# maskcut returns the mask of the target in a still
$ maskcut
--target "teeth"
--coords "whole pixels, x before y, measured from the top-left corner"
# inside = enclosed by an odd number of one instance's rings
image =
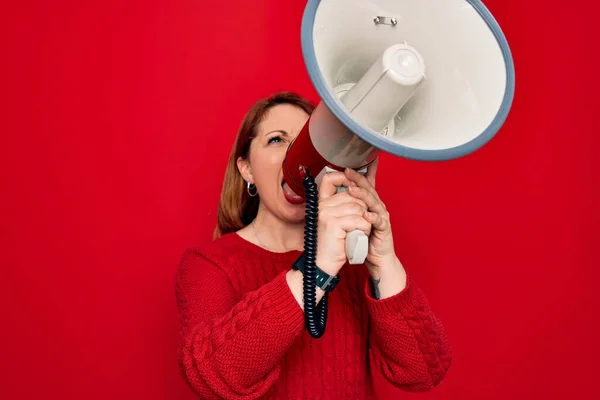
[[[293,198],[298,199],[302,198],[301,197],[293,192],[289,186],[284,181],[283,188],[287,195],[288,195]]]

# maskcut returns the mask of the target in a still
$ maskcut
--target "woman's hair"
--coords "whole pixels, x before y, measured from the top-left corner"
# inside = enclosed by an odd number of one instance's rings
[[[251,223],[257,214],[259,202],[259,196],[252,197],[248,195],[246,183],[237,166],[237,158],[248,159],[251,142],[256,136],[258,125],[262,122],[271,108],[281,104],[287,104],[297,106],[310,115],[314,109],[314,105],[306,99],[292,92],[279,92],[255,103],[246,114],[239,129],[230,155],[225,174],[218,210],[218,221],[213,235],[215,239],[225,234],[236,231]]]

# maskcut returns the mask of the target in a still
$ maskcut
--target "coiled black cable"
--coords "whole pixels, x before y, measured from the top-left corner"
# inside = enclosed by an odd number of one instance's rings
[[[328,307],[328,292],[325,293],[319,304],[319,307],[316,306],[316,263],[317,241],[318,205],[318,190],[314,179],[308,170],[303,169],[303,184],[306,194],[306,210],[304,236],[304,246],[305,266],[303,287],[305,322],[306,327],[310,334],[314,338],[319,338],[323,336],[326,326]]]

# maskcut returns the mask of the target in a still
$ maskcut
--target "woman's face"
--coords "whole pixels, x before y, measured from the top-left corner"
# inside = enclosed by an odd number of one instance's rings
[[[289,145],[297,136],[309,118],[308,114],[300,108],[292,105],[282,104],[270,109],[264,119],[257,128],[257,136],[252,140],[248,160],[238,160],[238,166],[244,178],[255,184],[261,200],[261,206],[280,219],[291,222],[299,222],[304,219],[305,211],[305,204],[291,201],[284,194],[282,166]]]

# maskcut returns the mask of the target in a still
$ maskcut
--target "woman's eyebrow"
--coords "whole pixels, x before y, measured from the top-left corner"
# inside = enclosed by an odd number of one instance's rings
[[[289,135],[287,131],[281,129],[277,129],[266,133],[265,136],[266,136],[272,133],[280,133],[285,136],[287,136]]]

